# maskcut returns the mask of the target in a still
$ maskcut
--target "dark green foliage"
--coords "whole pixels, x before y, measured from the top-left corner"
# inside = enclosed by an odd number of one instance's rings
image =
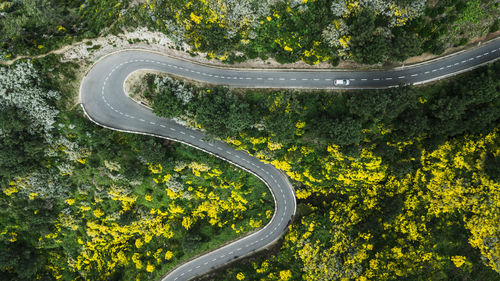
[[[391,55],[391,60],[398,61],[403,61],[412,56],[420,55],[422,52],[422,40],[418,34],[412,33],[402,28],[398,28],[393,31],[394,36],[392,40],[392,47],[390,51]]]
[[[224,138],[228,136],[238,138],[240,133],[248,131],[250,135],[259,135],[266,136],[285,145],[313,143],[323,148],[330,143],[341,145],[348,151],[365,142],[375,143],[375,151],[390,163],[394,173],[402,175],[419,165],[418,161],[408,161],[408,159],[418,159],[420,147],[408,146],[402,152],[386,146],[387,142],[405,142],[417,137],[430,149],[442,143],[449,138],[467,133],[475,134],[488,132],[500,122],[500,95],[498,77],[500,70],[500,63],[495,63],[457,79],[440,83],[434,86],[418,88],[407,86],[383,90],[365,91],[338,95],[314,92],[304,94],[296,93],[280,92],[267,96],[250,91],[244,96],[229,94],[227,89],[210,88],[211,94],[199,88],[198,98],[189,103],[189,109],[185,114],[195,116],[195,120],[211,133]],[[300,120],[306,123],[303,135],[296,135],[296,123]],[[389,132],[382,135],[380,130]],[[260,126],[260,130],[255,129]]]
[[[30,121],[23,112],[11,107],[0,110],[0,128],[6,134],[0,137],[0,179],[4,176],[28,171],[39,166],[39,160],[43,158],[44,145],[45,141],[41,135],[31,134],[27,131]]]
[[[194,119],[210,133],[225,136],[235,135],[249,127],[253,123],[249,105],[241,102],[237,97],[229,95],[227,88],[217,87],[210,91],[210,93],[204,93],[198,96],[197,100],[189,106],[197,118]]]
[[[183,106],[182,101],[175,96],[171,89],[164,89],[163,92],[154,99],[155,107],[154,113],[158,115],[164,116],[169,118],[177,116],[183,113]]]
[[[485,170],[488,175],[489,176],[494,180],[497,182],[500,181],[500,156],[498,155],[489,154],[486,156],[485,163]]]
[[[271,135],[274,140],[284,143],[293,143],[294,137],[294,131],[295,125],[293,121],[290,117],[280,113],[270,114],[264,121],[265,128],[269,135]]]
[[[121,20],[120,10],[128,6],[128,0],[109,0],[103,1],[93,0],[89,1],[79,0],[62,0],[58,1],[42,0],[27,0],[25,1],[9,1],[0,12],[0,32],[0,59],[11,58],[16,55],[33,55],[50,51],[73,41],[73,40],[98,36],[102,30],[111,28],[115,22]]]
[[[358,120],[354,119],[351,117],[345,117],[347,118],[340,119],[324,118],[318,126],[319,132],[321,137],[326,140],[327,139],[333,143],[341,145],[355,145],[359,144],[362,139],[362,123]]]
[[[375,25],[376,18],[374,12],[369,10],[363,10],[360,15],[353,19],[351,26],[352,34],[351,45],[354,61],[366,64],[374,64],[385,61],[388,55],[389,49],[388,39],[376,31],[376,23]]]
[[[15,242],[8,241],[4,235],[0,239],[0,280],[7,280],[18,281],[25,280],[33,280],[35,276],[39,276],[45,280],[51,280],[50,276],[45,267],[48,263],[49,256],[44,253],[44,247],[38,246],[38,238],[50,233],[50,229],[57,218],[57,213],[59,208],[41,200],[29,201],[25,199],[18,199],[14,202],[9,198],[10,200],[0,199],[0,226],[2,230],[6,230],[17,234]],[[61,248],[54,245],[48,245],[48,248]],[[35,210],[38,212],[34,215]]]

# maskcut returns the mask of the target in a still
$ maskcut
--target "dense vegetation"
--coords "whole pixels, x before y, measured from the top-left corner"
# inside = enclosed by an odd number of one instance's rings
[[[95,37],[105,32],[119,32],[119,27],[123,20],[124,16],[127,12],[128,0],[60,0],[56,1],[44,0],[26,0],[20,1],[16,0],[10,1],[0,0],[0,60],[8,59],[18,55],[34,55],[44,53],[63,46],[76,40]]]
[[[299,204],[297,217],[278,252],[273,255],[237,265],[221,273],[216,279],[282,280],[496,280],[500,272],[499,254],[500,192],[500,81],[500,63],[495,63],[466,75],[463,79],[455,79],[427,87],[404,86],[388,90],[336,93],[314,92],[235,90],[219,87],[196,87],[167,77],[149,76],[145,84],[145,96],[150,97],[155,113],[169,117],[176,116],[226,141],[283,170],[293,179]]]
[[[500,2],[492,0],[441,0],[437,1],[379,0],[374,1],[362,0],[216,0],[197,1],[177,0],[154,0],[140,1],[118,0],[63,0],[53,1],[43,0],[9,1],[1,0],[0,5],[0,60],[7,59],[16,55],[44,53],[73,41],[142,26],[162,31],[179,43],[187,42],[194,52],[208,52],[209,57],[229,62],[234,62],[249,59],[274,57],[279,62],[293,62],[302,60],[310,64],[327,61],[335,65],[340,59],[369,64],[391,61],[401,61],[424,52],[439,54],[447,47],[465,45],[470,38],[482,36],[499,29]]]
[[[208,56],[231,62],[260,57],[265,59],[271,56],[279,62],[293,62],[299,60],[312,64],[325,61],[335,64],[341,59],[346,59],[361,63],[371,64],[389,61],[400,61],[423,52],[442,53],[446,47],[463,45],[470,39],[498,29],[498,15],[500,8],[498,1],[485,0],[461,1],[442,0],[438,1],[378,0],[374,1],[362,0],[295,0],[285,1],[264,0],[184,1],[150,0],[139,9],[141,13],[133,13],[138,25],[146,23],[152,28],[162,30],[181,41],[187,41],[195,51],[208,52]]]
[[[232,90],[222,87],[198,87],[162,76],[147,76],[144,93],[158,115],[179,118],[285,171],[295,186],[299,205],[296,219],[273,253],[243,261],[219,272],[217,280],[499,280],[500,263],[500,63],[495,63],[456,79],[426,87],[404,86],[388,90],[346,92],[342,93],[281,91]],[[180,262],[265,224],[272,215],[272,201],[268,190],[256,178],[204,153],[161,139],[115,132],[97,127],[84,118],[79,108],[74,106],[76,64],[60,62],[54,55],[35,61],[22,60],[9,67],[0,67],[0,280],[155,280]],[[273,58],[282,63],[301,61],[312,64],[325,61],[335,65],[342,59],[367,64],[401,61],[424,52],[440,54],[448,47],[465,45],[469,40],[499,30],[500,2],[493,0],[199,0],[0,0],[0,62],[18,56],[43,54],[73,42],[141,26],[162,31],[179,43],[189,43],[192,53],[207,52],[208,57],[230,63],[257,58]]]
[[[273,207],[272,198],[266,186],[256,178],[222,161],[190,148],[161,139],[115,132],[95,126],[84,117],[79,107],[72,108],[71,101],[74,90],[65,86],[74,78],[74,64],[61,64],[54,55],[41,60],[20,62],[10,67],[0,67],[0,280],[155,280],[181,261],[235,238],[250,230],[263,226],[271,218]]]

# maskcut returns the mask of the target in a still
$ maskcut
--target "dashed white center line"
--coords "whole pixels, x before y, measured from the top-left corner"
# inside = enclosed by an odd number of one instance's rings
[[[144,61],[163,65],[167,64],[156,61],[144,60],[132,60],[121,63],[111,71],[110,75],[107,76],[104,81],[105,86],[111,74],[122,65],[132,62]],[[462,65],[468,61],[472,61],[476,58],[478,59],[491,53],[495,53],[499,48],[484,53],[461,61]],[[179,67],[174,65],[173,67],[189,72],[211,77],[214,76],[218,78],[219,76],[192,70],[187,68]],[[135,117],[121,112],[111,106],[106,100],[104,96],[104,86],[102,87],[102,97],[106,104],[114,111],[129,118],[134,119]],[[299,80],[296,78],[288,78],[279,77],[275,78],[266,78],[270,81],[277,80],[283,81],[288,80],[292,81]],[[252,80],[252,77],[229,77],[220,76],[220,78],[227,79]],[[333,80],[329,78],[320,79],[318,78],[303,78],[300,80],[305,81],[311,80],[318,81],[322,80],[327,81]],[[259,167],[254,163],[252,163],[246,159],[242,159],[246,162],[260,169],[268,175],[270,175],[270,173]],[[439,70],[443,70],[445,68],[450,68],[459,65],[459,62],[445,66],[447,67],[440,67]],[[384,78],[373,78],[374,81],[385,80],[392,80],[394,77],[388,77]],[[413,74],[410,76],[415,77],[421,74],[428,74],[432,71],[426,71],[422,73]],[[244,249],[257,243],[257,240],[249,244],[245,244]],[[280,219],[279,227],[285,218],[283,215]],[[142,122],[148,122],[145,120],[140,118],[136,118]],[[287,209],[286,202],[285,200],[284,207],[285,213]],[[274,227],[274,229],[270,234],[276,231],[278,227]],[[279,189],[281,193],[284,197],[283,189]],[[276,184],[277,182],[271,174],[271,177]],[[397,78],[402,79],[407,76],[400,76]],[[158,125],[163,128],[166,128],[166,125]],[[152,125],[156,125],[156,123],[148,121]],[[180,130],[181,134],[187,135],[186,133]],[[362,81],[366,81],[369,79],[361,78]],[[172,131],[177,131],[173,128],[168,128]],[[219,258],[225,258],[224,253]],[[193,271],[193,268],[187,270],[187,272]],[[263,80],[264,78],[255,78],[258,80]],[[217,260],[217,258],[210,260],[213,262]],[[211,146],[215,146],[212,143],[207,143]],[[218,150],[224,150],[220,147],[217,147]],[[232,154],[229,150],[225,153]],[[259,242],[265,239],[264,238],[260,238]],[[439,69],[435,69],[431,72],[435,72]],[[196,137],[192,135],[188,135],[192,138]],[[271,235],[267,234],[265,238],[269,237]],[[236,251],[243,250],[240,247]],[[187,273],[183,273],[179,276],[183,276]],[[236,153],[235,157],[240,158]],[[173,65],[168,64],[169,68]],[[208,261],[203,264],[207,265]],[[199,264],[196,269],[200,268]],[[348,79],[353,81],[356,79]],[[229,252],[230,256],[233,252]],[[280,188],[279,183],[277,188]],[[179,279],[178,277],[173,280]]]

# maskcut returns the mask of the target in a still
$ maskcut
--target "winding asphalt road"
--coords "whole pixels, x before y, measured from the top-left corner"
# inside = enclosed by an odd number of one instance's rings
[[[123,86],[127,76],[136,70],[147,69],[169,73],[200,81],[237,87],[264,88],[303,88],[316,89],[320,88],[333,89],[333,79],[350,79],[350,85],[342,88],[383,88],[396,86],[400,84],[421,84],[457,74],[498,59],[500,55],[500,40],[494,40],[475,49],[414,66],[385,71],[268,70],[236,69],[206,66],[165,56],[160,54],[137,50],[126,50],[103,57],[89,70],[81,85],[80,92],[80,102],[88,118],[99,125],[114,130],[149,135],[169,139],[189,145],[227,161],[257,176],[269,187],[274,198],[275,208],[271,221],[259,231],[197,258],[176,268],[163,277],[161,281],[173,281],[188,280],[237,259],[262,249],[279,239],[286,230],[296,211],[296,203],[293,188],[285,175],[271,165],[264,163],[242,151],[237,151],[220,141],[205,141],[203,132],[187,128],[167,119],[156,116],[151,111],[128,98],[124,93]]]

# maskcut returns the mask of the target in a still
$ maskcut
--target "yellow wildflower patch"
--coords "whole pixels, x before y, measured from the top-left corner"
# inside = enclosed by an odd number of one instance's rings
[[[202,19],[202,16],[198,16],[192,12],[191,11],[190,18],[191,20],[197,24],[200,24]]]
[[[244,280],[245,278],[245,276],[243,272],[239,272],[236,276],[237,279],[240,280]]]
[[[97,209],[93,211],[94,216],[98,218],[104,215],[104,213],[101,209]]]
[[[156,174],[161,173],[163,169],[161,164],[155,164],[157,165],[150,164],[149,163],[148,168],[151,172],[151,173]]]
[[[277,150],[282,148],[282,144],[281,143],[277,143],[269,141],[268,140],[267,147],[272,151]]]
[[[154,265],[148,263],[148,265],[146,267],[146,271],[151,273],[152,272],[154,271],[155,267]]]
[[[172,259],[173,258],[173,254],[172,251],[167,251],[165,254],[164,258],[166,259],[164,260],[168,260],[167,261]]]
[[[75,203],[75,199],[69,198],[70,199],[66,199],[64,202],[69,205],[71,206],[72,205]]]

